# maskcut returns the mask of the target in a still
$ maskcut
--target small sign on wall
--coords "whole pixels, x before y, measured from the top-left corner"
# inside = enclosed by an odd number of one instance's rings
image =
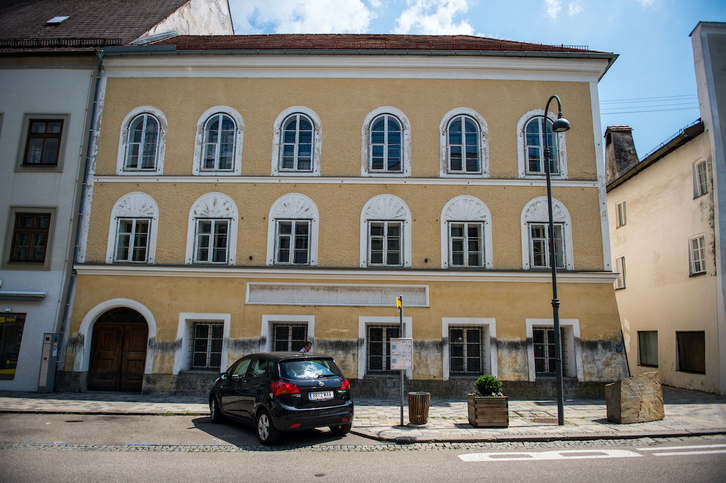
[[[390,338],[391,350],[391,370],[412,370],[413,340],[410,338]]]

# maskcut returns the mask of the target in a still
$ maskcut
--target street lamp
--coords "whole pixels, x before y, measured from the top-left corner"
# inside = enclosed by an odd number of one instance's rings
[[[550,103],[553,99],[557,101],[558,107],[558,116],[552,126],[552,131],[556,133],[564,132],[570,130],[570,123],[562,115],[561,103],[558,96],[554,95],[548,99],[544,112],[543,133],[544,151],[543,149],[547,186],[547,197],[549,222],[548,226],[549,230],[548,236],[549,246],[549,260],[551,268],[553,297],[552,302],[554,325],[555,350],[558,420],[558,425],[564,425],[564,406],[563,385],[562,356],[560,332],[559,307],[560,303],[557,293],[557,286],[554,229],[553,214],[553,206],[551,190],[551,168],[550,161],[551,155],[548,143],[547,123]]]

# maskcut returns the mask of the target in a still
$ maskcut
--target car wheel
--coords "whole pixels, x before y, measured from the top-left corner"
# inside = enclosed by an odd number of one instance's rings
[[[222,422],[223,418],[222,413],[221,413],[218,400],[216,396],[213,396],[210,400],[209,404],[210,410],[210,418],[212,423],[218,423]]]
[[[330,426],[330,429],[333,434],[337,436],[342,436],[348,434],[352,428],[352,423],[348,423],[348,424],[336,426]]]
[[[274,445],[278,440],[281,432],[273,426],[271,418],[267,410],[263,409],[257,415],[256,427],[259,441],[265,445]]]

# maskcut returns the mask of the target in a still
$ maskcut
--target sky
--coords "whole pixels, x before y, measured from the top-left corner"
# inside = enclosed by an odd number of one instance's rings
[[[726,0],[376,0],[229,0],[236,34],[305,33],[361,33],[384,34],[472,35],[532,43],[586,46],[590,49],[618,54],[618,58],[599,84],[602,129],[610,125],[628,125],[632,127],[637,152],[641,159],[660,144],[700,117],[690,34],[700,21],[726,22]],[[566,106],[562,106],[566,118]]]

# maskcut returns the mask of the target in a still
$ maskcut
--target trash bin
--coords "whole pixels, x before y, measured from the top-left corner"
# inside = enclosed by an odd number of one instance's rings
[[[430,404],[430,393],[426,392],[408,392],[409,422],[412,424],[426,424],[427,422]]]

